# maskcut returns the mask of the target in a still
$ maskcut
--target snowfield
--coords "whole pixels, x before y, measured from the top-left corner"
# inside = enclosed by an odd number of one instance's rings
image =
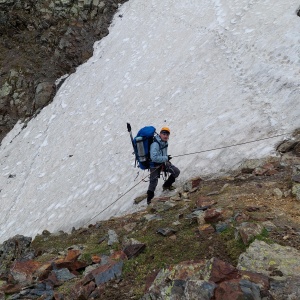
[[[134,135],[141,126],[152,125],[159,129],[163,126],[171,126],[169,153],[173,156],[260,139],[280,134],[288,134],[280,137],[235,147],[175,158],[171,161],[181,169],[180,183],[195,175],[211,175],[238,167],[243,159],[258,158],[273,154],[275,145],[300,125],[300,19],[296,13],[299,8],[299,1],[217,0],[204,1],[196,0],[131,0],[120,7],[111,26],[109,35],[94,45],[94,55],[63,83],[53,102],[25,127],[18,123],[2,142],[0,154],[1,163],[0,170],[1,207],[0,216],[0,243],[18,233],[32,237],[46,229],[52,232],[60,230],[66,231],[97,221],[145,207],[145,200],[137,207],[133,205],[133,199],[147,190],[147,183],[142,182],[114,203],[119,198],[147,174],[142,171],[134,182],[138,169],[134,168],[134,159],[126,123],[130,121]],[[162,180],[156,193],[160,195]]]

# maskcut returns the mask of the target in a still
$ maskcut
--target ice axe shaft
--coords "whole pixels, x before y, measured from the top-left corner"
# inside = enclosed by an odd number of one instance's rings
[[[131,126],[128,122],[127,124],[127,128],[130,135],[130,137],[133,145],[133,138],[131,128]]]
[[[131,126],[128,122],[127,124],[127,128],[130,135],[131,140],[134,151],[135,157],[135,165],[136,167],[137,156],[136,147],[135,149],[134,142],[131,129]]]

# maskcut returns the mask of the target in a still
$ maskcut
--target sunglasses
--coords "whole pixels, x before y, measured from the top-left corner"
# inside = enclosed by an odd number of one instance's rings
[[[165,135],[169,135],[171,133],[167,132],[161,132],[161,134]]]

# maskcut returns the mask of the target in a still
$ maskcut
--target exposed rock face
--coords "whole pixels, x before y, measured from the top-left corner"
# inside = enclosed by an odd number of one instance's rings
[[[244,270],[244,269],[257,272],[264,274],[268,276],[278,276],[282,277],[294,276],[299,274],[300,266],[300,252],[294,248],[286,246],[283,246],[276,244],[269,245],[262,241],[255,240],[246,251],[240,256],[239,261],[238,268]]]
[[[19,259],[25,259],[32,258],[34,255],[30,247],[32,239],[31,237],[25,237],[21,235],[17,235],[12,238],[11,238],[6,241],[1,245],[0,246],[0,274],[2,274],[11,263],[13,261]]]
[[[51,101],[56,92],[55,80],[64,75],[73,72],[76,66],[80,65],[92,55],[93,43],[107,35],[110,22],[119,5],[127,0],[74,0],[44,1],[20,0],[16,1],[8,0],[0,0],[0,7],[0,104],[0,141],[18,120],[31,117]]]

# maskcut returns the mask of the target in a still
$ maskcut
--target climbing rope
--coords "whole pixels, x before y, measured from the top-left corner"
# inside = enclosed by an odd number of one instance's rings
[[[293,133],[284,133],[286,134],[282,134],[269,137],[259,139],[246,142],[235,144],[227,146],[219,147],[205,150],[189,153],[184,154],[180,155],[172,156],[174,157],[178,157],[191,155],[200,153],[209,152],[222,149],[229,148],[242,145],[248,144],[256,142],[261,141],[278,137],[291,134]]]
[[[160,168],[160,165],[153,170],[146,176],[144,177],[138,182],[134,185],[128,190],[123,194],[120,196],[113,202],[97,214],[87,222],[82,226],[84,226],[88,224],[89,223],[103,212],[106,210],[118,201],[124,196],[137,186],[139,184],[143,181],[159,168]]]
[[[208,152],[217,150],[229,148],[238,146],[252,143],[270,139],[286,135],[289,135],[293,133],[283,133],[285,134],[281,134],[268,137],[250,141],[226,146],[209,149],[195,152],[189,153],[173,156],[174,157],[179,157],[191,155],[195,154]],[[118,201],[124,196],[127,194],[138,185],[148,177],[152,174],[151,173],[156,171],[160,166],[159,166],[156,168],[150,173],[146,176],[144,177],[123,194],[116,199],[116,200],[106,207],[101,211],[93,217],[87,222],[82,226],[84,226],[91,222],[94,219],[110,207]]]

